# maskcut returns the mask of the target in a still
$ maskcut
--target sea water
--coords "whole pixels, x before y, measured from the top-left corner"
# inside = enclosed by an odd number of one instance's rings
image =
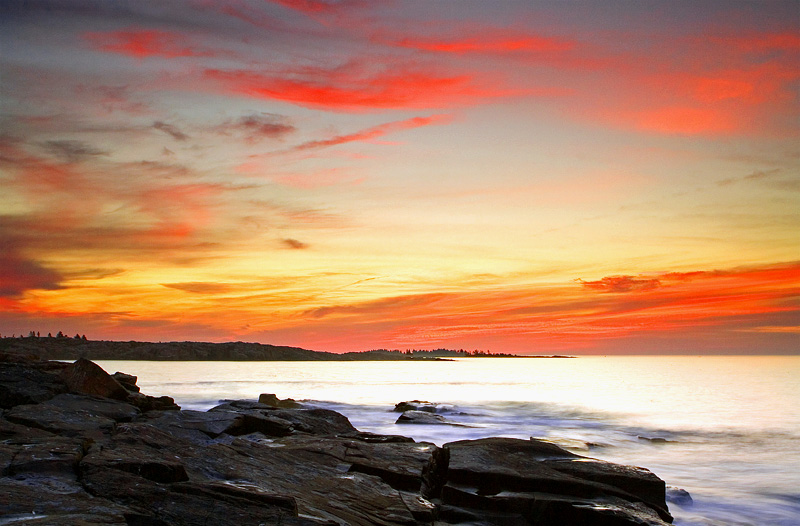
[[[649,468],[670,486],[688,490],[694,502],[669,505],[678,526],[800,526],[800,356],[671,357],[611,356],[574,358],[466,358],[449,361],[357,362],[178,362],[98,361],[109,372],[121,371],[139,376],[138,384],[146,394],[171,396],[185,409],[209,409],[224,399],[256,399],[260,393],[274,393],[279,397],[306,401],[311,406],[329,408],[344,413],[359,430],[387,434],[401,434],[440,445],[450,441],[495,436],[548,439],[580,455]],[[416,399],[437,403],[443,417],[466,426],[394,424],[399,414],[392,411],[397,402]]]

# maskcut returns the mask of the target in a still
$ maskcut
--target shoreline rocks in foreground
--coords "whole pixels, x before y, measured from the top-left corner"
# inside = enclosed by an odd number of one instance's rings
[[[13,524],[166,526],[171,525],[384,525],[522,525],[663,526],[670,523],[663,481],[645,469],[618,465],[579,456],[544,441],[501,438],[458,441],[440,447],[401,436],[358,432],[344,415],[325,409],[304,408],[266,395],[259,401],[228,401],[206,412],[182,410],[168,397],[151,397],[137,391],[136,378],[122,373],[110,375],[88,360],[66,363],[42,361],[11,354],[0,355],[0,522]]]

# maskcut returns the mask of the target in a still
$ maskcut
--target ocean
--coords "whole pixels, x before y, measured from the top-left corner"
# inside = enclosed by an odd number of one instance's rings
[[[365,362],[184,362],[98,361],[107,372],[121,371],[138,376],[143,393],[172,396],[184,409],[206,410],[224,399],[256,399],[260,393],[271,393],[344,413],[359,430],[388,434],[401,434],[440,445],[449,441],[495,436],[547,439],[584,456],[649,468],[670,486],[688,491],[693,502],[669,503],[677,526],[800,526],[800,356],[612,356],[573,358],[462,358],[451,361]],[[399,414],[392,411],[396,403],[416,399],[435,403],[442,417],[464,426],[394,424]]]

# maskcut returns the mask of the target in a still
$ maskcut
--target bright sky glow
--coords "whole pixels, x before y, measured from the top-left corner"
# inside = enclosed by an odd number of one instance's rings
[[[168,1],[33,0],[0,5],[0,334],[75,331],[94,339],[255,341],[333,351],[448,347],[522,353],[798,353],[800,349],[800,11],[796,2],[545,2],[301,0]]]

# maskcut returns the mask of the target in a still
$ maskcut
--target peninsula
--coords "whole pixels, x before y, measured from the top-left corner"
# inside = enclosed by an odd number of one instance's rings
[[[0,338],[0,352],[4,351],[34,355],[46,360],[75,360],[81,358],[92,360],[140,360],[163,361],[377,361],[444,360],[463,357],[484,357],[525,358],[534,357],[490,352],[441,349],[429,350],[393,350],[381,349],[358,352],[336,353],[312,350],[296,347],[243,342],[214,343],[185,341],[181,342],[152,342],[88,340],[83,337],[47,336],[43,337],[31,335],[26,337]],[[566,356],[534,356],[542,358],[548,357],[561,358]]]

